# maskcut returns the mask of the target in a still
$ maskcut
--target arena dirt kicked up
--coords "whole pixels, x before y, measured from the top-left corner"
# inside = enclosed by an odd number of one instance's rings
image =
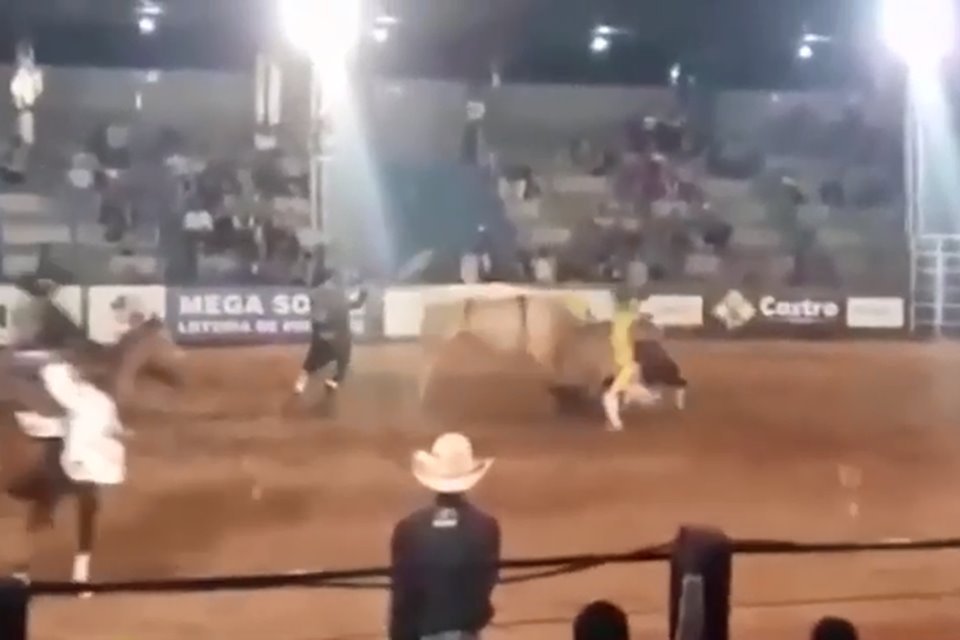
[[[360,347],[335,420],[293,415],[283,409],[298,368],[299,349],[269,348],[191,351],[187,389],[179,394],[149,387],[127,425],[136,433],[130,447],[130,482],[106,497],[103,530],[93,572],[95,579],[163,577],[348,567],[385,564],[391,524],[424,497],[407,472],[410,452],[441,429],[462,429],[498,461],[476,498],[501,518],[507,557],[626,550],[668,539],[681,522],[718,524],[735,537],[771,537],[806,541],[946,536],[960,533],[960,393],[960,346],[872,343],[678,342],[670,345],[692,383],[687,412],[664,408],[632,412],[624,434],[604,433],[602,418],[557,418],[524,361],[493,362],[470,356],[475,347],[465,342],[448,351],[422,411],[416,398],[420,351],[413,345]],[[818,616],[847,615],[872,639],[943,638],[960,634],[960,552],[743,558],[735,561],[733,633],[737,639],[804,639]],[[176,640],[199,638],[306,640],[382,638],[386,596],[383,592],[285,589],[247,594],[170,596],[102,596],[88,600],[40,599],[32,609],[32,633],[39,640]],[[626,565],[560,578],[499,588],[493,638],[564,637],[577,607],[594,598],[611,598],[629,609],[637,638],[664,638],[667,572],[664,565]],[[65,578],[70,567],[72,513],[64,510],[55,532],[39,544],[37,577]],[[18,535],[22,523],[12,504],[3,504],[0,536]]]

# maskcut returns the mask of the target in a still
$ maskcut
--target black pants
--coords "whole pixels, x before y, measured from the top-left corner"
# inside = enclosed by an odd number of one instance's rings
[[[677,364],[659,342],[643,340],[636,343],[634,347],[635,358],[640,366],[642,380],[646,386],[660,386],[676,388],[685,388],[688,384]]]
[[[339,384],[345,379],[350,362],[352,347],[352,341],[348,332],[339,331],[332,338],[324,335],[325,330],[319,323],[312,323],[310,345],[302,369],[309,374],[313,374],[331,363],[335,365],[333,380]]]

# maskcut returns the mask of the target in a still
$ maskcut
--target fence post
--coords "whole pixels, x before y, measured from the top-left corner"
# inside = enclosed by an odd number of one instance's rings
[[[27,626],[29,595],[29,586],[24,582],[15,578],[1,578],[0,583],[0,637],[4,640],[27,640]]]
[[[671,558],[669,624],[671,640],[728,640],[732,550],[729,539],[719,530],[705,527],[683,526],[677,533]]]

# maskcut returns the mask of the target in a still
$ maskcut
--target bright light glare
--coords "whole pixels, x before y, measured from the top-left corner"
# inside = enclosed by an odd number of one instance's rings
[[[389,29],[384,26],[377,26],[373,28],[371,35],[373,39],[376,43],[381,44],[385,43],[389,38]]]
[[[345,65],[346,60],[354,49],[360,34],[361,12],[361,4],[359,0],[280,0],[281,24],[288,39],[292,45],[310,57],[311,61],[320,68],[321,74],[338,73]]]
[[[669,74],[671,83],[674,85],[678,84],[681,74],[681,67],[679,63],[675,63],[670,69]]]
[[[141,34],[148,35],[153,34],[157,28],[157,22],[154,17],[144,16],[138,20],[138,27]]]
[[[616,30],[611,26],[602,24],[594,27],[594,34],[597,36],[610,36],[614,35]]]
[[[800,59],[805,60],[812,58],[814,53],[812,47],[807,44],[803,44],[798,48],[797,55]]]
[[[882,0],[880,8],[880,34],[887,46],[910,66],[934,64],[940,61],[952,51],[955,41],[956,17],[952,0]]]
[[[590,45],[590,49],[593,53],[598,54],[605,52],[610,48],[610,42],[609,38],[599,35],[592,37]]]

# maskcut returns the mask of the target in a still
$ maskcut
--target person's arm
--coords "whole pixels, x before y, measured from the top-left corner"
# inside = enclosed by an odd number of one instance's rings
[[[484,566],[482,576],[483,583],[487,594],[491,595],[499,580],[499,566],[501,551],[501,534],[498,522],[494,519],[492,520],[485,551]],[[484,626],[492,620],[494,613],[492,602],[491,602],[488,614],[488,618],[484,621]]]
[[[389,640],[418,640],[416,620],[416,601],[415,566],[407,540],[407,535],[403,521],[395,527],[391,541],[391,576],[388,633]]]
[[[368,292],[365,288],[361,288],[356,296],[352,298],[348,297],[349,307],[352,310],[358,309],[363,307],[367,300],[368,296]]]

